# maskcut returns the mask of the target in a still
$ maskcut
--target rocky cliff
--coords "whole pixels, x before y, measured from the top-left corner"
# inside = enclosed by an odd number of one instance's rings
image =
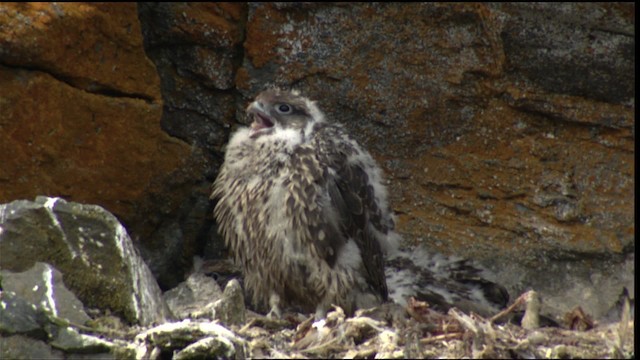
[[[216,175],[229,133],[244,121],[242,111],[251,97],[268,85],[293,86],[317,101],[331,120],[342,122],[372,153],[385,170],[393,206],[406,241],[437,251],[476,259],[492,269],[493,279],[506,285],[513,296],[531,287],[542,294],[549,312],[559,313],[580,304],[597,317],[605,315],[625,286],[633,290],[634,269],[635,41],[635,4],[570,3],[520,4],[225,4],[0,3],[0,203],[46,195],[105,207],[120,219],[136,239],[147,262],[165,290],[181,282],[194,254],[222,254],[212,218],[207,188]]]

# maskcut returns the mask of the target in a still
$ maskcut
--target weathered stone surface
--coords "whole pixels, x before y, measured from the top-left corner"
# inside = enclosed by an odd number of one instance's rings
[[[494,5],[494,10],[505,13],[506,19],[501,35],[507,62],[508,73],[513,74],[516,78],[530,81],[550,93],[558,93],[579,96],[614,103],[625,103],[634,99],[635,69],[634,7],[629,4],[613,4],[603,5],[560,3],[513,3]]]
[[[177,319],[185,319],[190,317],[194,314],[200,312],[217,300],[222,296],[222,291],[214,279],[201,273],[195,272],[188,277],[187,280],[176,287],[164,293],[163,297],[169,308],[173,314]]]
[[[229,359],[233,358],[238,359],[245,357],[243,353],[237,355],[233,343],[229,340],[223,337],[206,337],[191,344],[179,351],[174,356],[174,360],[200,359],[211,358],[225,358]]]
[[[236,109],[235,96],[231,91],[234,86],[235,71],[241,62],[241,46],[244,35],[244,19],[246,15],[246,5],[239,3],[141,3],[139,10],[147,53],[157,66],[160,77],[164,101],[163,127],[169,134],[211,150],[220,150],[227,140],[223,135],[223,128],[228,127]]]
[[[219,154],[227,139],[225,129],[231,124],[236,110],[235,73],[241,62],[246,14],[246,5],[242,3],[140,3],[138,9],[146,52],[158,68],[164,102],[162,121],[162,128],[169,134],[185,141],[202,151],[195,151],[192,155],[198,165],[189,172],[195,179],[182,188],[189,194],[176,203],[176,212],[167,218],[149,224],[143,235],[146,239],[144,255],[163,289],[173,288],[185,279],[185,269],[191,268],[191,260],[194,255],[201,252],[213,232],[212,209],[208,201],[209,186],[215,177],[221,161]],[[178,252],[168,253],[166,243],[174,245]]]
[[[227,326],[244,324],[246,320],[246,313],[245,300],[242,288],[238,280],[234,279],[229,281],[225,287],[222,297],[213,304],[213,310],[214,318],[219,320],[223,324],[227,325]]]
[[[0,63],[7,66],[40,71],[50,74],[60,81],[88,92],[94,93],[155,100],[159,98],[158,78],[153,66],[146,58],[143,48],[139,22],[136,17],[136,6],[132,3],[116,6],[110,4],[88,3],[79,4],[63,3],[4,3],[0,8]]]
[[[13,335],[15,336],[4,337],[0,337],[0,358],[5,359],[25,360],[38,359],[59,359],[61,360],[66,358],[62,352],[53,349],[43,341],[19,335]]]
[[[23,271],[39,260],[53,265],[64,274],[65,283],[86,306],[115,312],[131,323],[147,324],[162,321],[168,316],[166,305],[162,302],[160,290],[154,278],[134,247],[126,231],[114,216],[98,206],[73,203],[56,198],[38,197],[35,202],[17,201],[0,206],[0,268],[13,271]]]
[[[78,201],[102,205],[127,222],[131,221],[136,209],[151,201],[154,193],[167,193],[165,182],[189,155],[188,146],[162,132],[160,126],[162,107],[158,77],[154,66],[145,55],[135,4],[120,5],[85,3],[1,3],[0,8],[0,144],[0,202],[33,198],[37,195],[61,196]],[[147,214],[151,216],[159,212],[157,203],[152,206],[155,211]]]
[[[226,326],[244,324],[246,317],[246,311],[243,290],[238,280],[233,279],[227,283],[223,292],[217,282],[211,277],[199,272],[195,272],[189,276],[187,280],[163,294],[163,298],[174,316],[178,319],[203,319],[217,320]]]
[[[3,290],[0,293],[0,335],[7,336],[18,334],[24,334],[36,339],[46,339],[47,335],[43,328],[46,321],[46,316],[41,308],[36,307],[33,303],[29,302],[15,293],[4,288],[4,280],[2,281]]]
[[[87,93],[57,80],[49,74],[40,71],[12,69],[0,65],[0,99],[3,109],[0,115],[0,153],[3,165],[0,171],[3,186],[0,192],[0,201],[4,202],[44,194],[59,195],[85,202],[102,204],[124,218],[129,219],[134,215],[134,204],[143,200],[156,177],[166,176],[180,164],[180,159],[186,154],[184,145],[162,133],[159,126],[161,108],[159,104],[151,104],[141,100],[122,97],[110,97]]]
[[[115,345],[110,341],[105,340],[98,337],[79,333],[77,330],[71,327],[61,327],[56,333],[54,338],[51,340],[50,345],[55,348],[62,350],[68,353],[101,354],[103,359],[113,359],[114,357],[109,354],[110,351]]]
[[[53,315],[71,322],[75,324],[83,325],[90,319],[83,309],[83,305],[74,294],[67,289],[63,281],[63,275],[56,269],[47,263],[36,262],[33,267],[24,272],[16,273],[4,270],[0,271],[0,275],[2,279],[2,287],[3,291],[12,291],[29,302],[48,311]]]
[[[245,340],[238,336],[228,329],[216,323],[210,322],[197,322],[189,320],[184,321],[173,323],[167,323],[147,330],[141,333],[136,336],[136,342],[145,346],[145,349],[140,348],[138,353],[142,356],[151,352],[156,347],[166,352],[184,348],[201,340],[214,338],[216,340],[205,340],[205,342],[194,346],[190,351],[203,352],[202,348],[206,343],[216,351],[216,357],[233,358],[244,358],[244,348]],[[184,353],[181,358],[186,358],[188,353]]]
[[[115,348],[115,343],[94,336],[79,333],[73,326],[82,326],[76,314],[69,315],[71,305],[60,303],[68,299],[68,295],[61,295],[55,292],[62,290],[68,292],[59,284],[55,284],[54,278],[60,278],[59,272],[45,264],[39,263],[28,273],[12,275],[5,271],[2,272],[2,291],[0,291],[0,359],[70,359],[74,358],[91,359],[111,359],[116,358],[108,352]],[[54,274],[49,275],[51,284],[47,292],[48,299],[43,300],[32,294],[26,294],[27,300],[7,289],[16,287],[15,281],[22,277],[26,281],[24,285],[32,286],[36,294],[43,286],[33,286],[33,276],[38,271],[46,271],[51,270]],[[67,321],[72,321],[68,327]],[[53,347],[62,351],[53,350]]]

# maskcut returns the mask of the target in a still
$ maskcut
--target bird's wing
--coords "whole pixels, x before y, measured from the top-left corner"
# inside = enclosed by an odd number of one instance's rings
[[[366,154],[360,154],[361,150],[351,140],[347,141],[335,141],[331,144],[324,144],[318,147],[319,151],[318,155],[320,162],[323,166],[323,176],[329,200],[329,205],[325,210],[325,218],[333,220],[331,234],[320,241],[316,239],[316,248],[321,249],[330,247],[336,250],[332,255],[324,257],[330,265],[334,265],[339,251],[347,251],[342,247],[350,239],[354,240],[359,250],[365,278],[371,288],[386,300],[387,296],[387,290],[384,272],[383,254],[378,236],[385,236],[389,230],[388,225],[383,220],[382,212],[376,199],[373,185],[368,173],[373,165],[357,160],[370,156]],[[329,134],[331,139],[340,138],[342,134]]]

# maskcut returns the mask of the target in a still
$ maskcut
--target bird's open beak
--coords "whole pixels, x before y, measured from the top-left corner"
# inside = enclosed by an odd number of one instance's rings
[[[263,111],[259,103],[253,101],[247,110],[247,114],[254,119],[251,125],[250,136],[251,138],[255,138],[261,134],[272,130],[274,123],[273,119]]]

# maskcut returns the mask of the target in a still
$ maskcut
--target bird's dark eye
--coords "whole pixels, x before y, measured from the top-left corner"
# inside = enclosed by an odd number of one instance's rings
[[[291,112],[292,110],[291,106],[290,106],[286,104],[281,104],[277,106],[277,111],[280,113],[287,114]]]

